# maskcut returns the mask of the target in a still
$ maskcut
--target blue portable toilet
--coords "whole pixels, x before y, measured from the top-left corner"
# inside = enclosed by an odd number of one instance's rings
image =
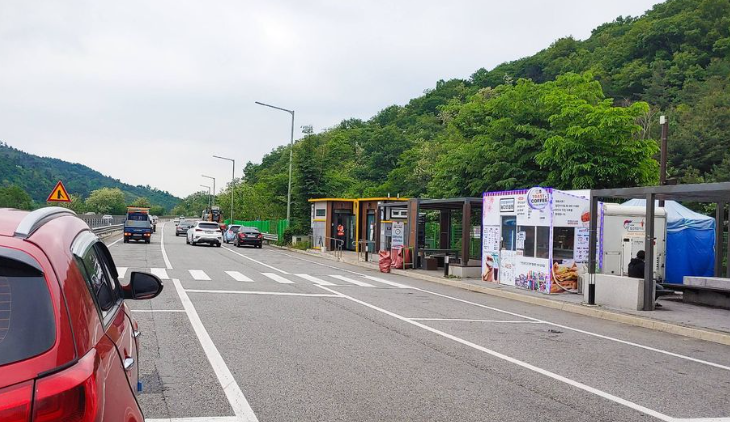
[[[669,283],[682,284],[684,276],[714,276],[714,252],[716,223],[714,218],[694,212],[675,201],[665,201],[665,208],[667,220],[665,281]],[[621,205],[646,207],[646,199],[634,199]]]

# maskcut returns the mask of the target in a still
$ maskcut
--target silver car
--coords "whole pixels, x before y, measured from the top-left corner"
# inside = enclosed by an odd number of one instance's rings
[[[206,243],[220,247],[222,243],[222,234],[218,223],[214,222],[200,221],[188,229],[186,243],[195,246],[200,243]]]

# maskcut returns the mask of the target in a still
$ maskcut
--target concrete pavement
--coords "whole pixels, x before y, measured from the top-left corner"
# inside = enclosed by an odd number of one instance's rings
[[[446,421],[601,420],[609,421],[666,420],[730,417],[730,347],[458,289],[266,247],[262,249],[186,245],[183,237],[175,237],[173,224],[160,225],[150,245],[118,242],[109,249],[127,278],[133,270],[152,271],[166,280],[164,293],[154,300],[129,303],[143,331],[140,368],[145,391],[138,397],[148,419],[252,420],[299,421],[442,420]]]

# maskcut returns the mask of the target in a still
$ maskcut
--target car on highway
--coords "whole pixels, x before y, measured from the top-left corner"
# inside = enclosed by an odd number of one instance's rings
[[[235,238],[234,242],[234,246],[239,247],[246,245],[250,245],[258,248],[262,248],[263,239],[263,235],[257,228],[244,226],[240,228]]]
[[[103,215],[102,218],[102,223],[106,225],[111,225],[113,222],[113,216],[111,215]]]
[[[156,232],[156,226],[158,221],[158,217],[156,216],[150,215],[150,224],[151,222],[153,232]]]
[[[223,239],[225,243],[231,243],[235,238],[237,233],[242,226],[237,224],[233,224],[228,227],[228,229],[223,232]]]
[[[136,397],[139,377],[139,328],[126,303],[129,299],[152,299],[164,289],[160,279],[153,275],[133,271],[126,286],[121,285],[114,261],[107,247],[73,211],[59,207],[45,207],[32,212],[4,209],[0,210],[0,421],[72,421],[143,422],[144,418]]]
[[[190,220],[183,220],[177,225],[175,229],[176,233],[176,236],[184,235],[187,236],[187,230],[194,226],[195,222]]]
[[[186,243],[196,246],[201,243],[204,243],[220,247],[222,243],[222,234],[217,222],[198,221],[194,223],[194,225],[188,229],[187,234]]]
[[[151,242],[151,237],[153,230],[152,222],[149,215],[149,208],[139,207],[127,207],[127,212],[124,224],[124,243],[129,243],[130,240],[141,240],[148,244]]]
[[[175,225],[175,226],[179,225],[180,219],[181,218],[177,218],[173,219],[173,221]]]

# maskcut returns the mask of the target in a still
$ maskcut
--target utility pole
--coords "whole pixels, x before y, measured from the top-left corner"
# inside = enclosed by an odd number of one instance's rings
[[[231,184],[231,199],[230,216],[231,224],[235,223],[234,222],[234,192],[235,170],[235,161],[234,159],[213,155],[214,158],[222,159],[224,160],[231,161],[233,166]]]
[[[214,177],[203,175],[201,175],[202,177],[212,179],[213,181],[213,186],[212,190],[213,194],[212,201],[212,205],[215,205],[215,198],[216,190],[215,185],[216,187],[216,181]]]
[[[208,189],[208,197],[209,195],[208,207],[210,210],[211,204],[211,187],[206,185],[201,185],[203,184],[199,185]]]
[[[660,166],[660,185],[666,185],[667,167],[667,149],[668,127],[668,122],[665,115],[660,116],[661,136]],[[658,203],[659,207],[664,207],[664,200],[660,199]]]

